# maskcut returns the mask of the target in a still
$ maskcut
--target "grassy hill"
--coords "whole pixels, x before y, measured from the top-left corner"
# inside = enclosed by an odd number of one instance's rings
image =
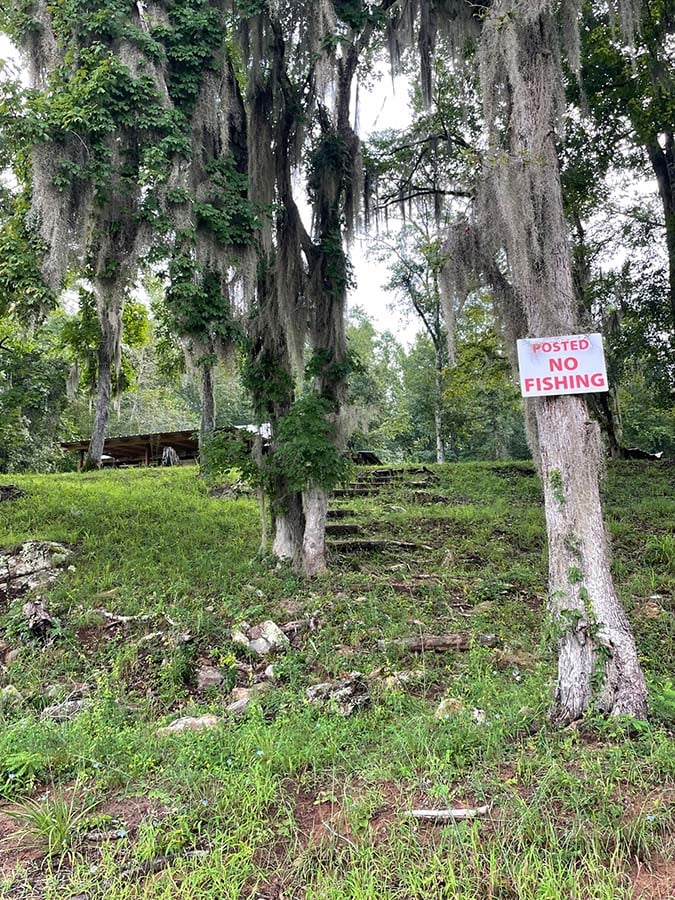
[[[30,540],[60,541],[73,550],[55,581],[42,591],[50,621],[42,638],[28,627],[22,596],[0,600],[0,792],[0,898],[200,898],[355,900],[454,898],[615,900],[675,896],[675,780],[673,663],[675,647],[675,470],[670,464],[633,462],[612,465],[605,489],[617,584],[634,627],[651,690],[653,716],[648,725],[590,717],[570,729],[552,728],[546,718],[555,666],[545,613],[546,561],[543,513],[537,477],[527,464],[464,464],[382,479],[363,476],[359,492],[333,501],[332,573],[311,584],[258,558],[258,510],[252,499],[214,499],[194,470],[141,470],[12,479],[26,495],[0,503],[0,551]],[[264,660],[232,639],[232,628],[268,620],[285,627],[291,646]],[[307,699],[307,687],[353,674],[363,706],[343,716],[338,701],[319,707]],[[484,808],[489,809],[474,820],[443,825],[409,817],[411,808]],[[410,650],[399,639],[458,632],[463,650]],[[157,729],[185,715],[221,717],[213,729],[160,736]],[[228,712],[231,701],[253,686],[252,700],[243,712]],[[197,690],[204,669],[217,670],[220,685]],[[66,701],[73,706],[55,721],[52,708]]]

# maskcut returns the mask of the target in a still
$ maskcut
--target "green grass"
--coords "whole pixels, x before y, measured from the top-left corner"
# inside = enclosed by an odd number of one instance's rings
[[[330,575],[312,584],[258,559],[258,512],[251,500],[213,500],[195,471],[134,471],[14,478],[28,493],[23,499],[0,505],[0,531],[4,548],[28,539],[60,540],[74,547],[72,564],[45,594],[59,624],[53,642],[44,647],[26,636],[20,601],[0,609],[0,629],[20,657],[0,673],[0,687],[12,684],[24,698],[0,708],[0,790],[8,805],[31,815],[32,835],[19,841],[0,885],[2,900],[34,895],[54,900],[81,894],[115,900],[143,898],[255,898],[282,886],[285,897],[334,900],[444,898],[542,900],[632,897],[630,873],[636,864],[671,866],[675,848],[672,660],[675,647],[672,524],[675,514],[672,467],[636,462],[613,465],[604,489],[617,584],[634,627],[652,695],[652,721],[641,725],[589,717],[577,728],[553,729],[546,718],[555,662],[546,638],[546,547],[538,479],[527,464],[469,464],[437,468],[433,502],[419,505],[405,480],[374,496],[346,501],[367,536],[418,542],[419,550],[336,555]],[[159,739],[155,730],[180,714],[223,713],[233,683],[244,683],[245,653],[230,641],[231,626],[271,618],[280,623],[315,613],[320,625],[275,664],[277,682],[240,720],[228,719],[218,730]],[[467,653],[408,655],[378,648],[378,640],[422,631],[495,632],[506,645],[507,654],[477,646]],[[310,706],[304,698],[307,685],[356,669],[369,677],[372,704],[350,718]],[[412,806],[491,805],[486,819],[447,826],[418,825],[405,815]],[[40,711],[56,700],[84,693],[89,709],[63,724],[41,720]],[[226,688],[199,695],[195,690],[195,670],[203,659],[221,667]],[[449,720],[437,720],[433,713],[443,696],[459,700],[463,708]],[[112,628],[99,610],[150,618]],[[386,676],[401,670],[416,670],[410,683],[390,688]],[[114,834],[101,844],[83,839],[89,830]],[[28,850],[40,837],[44,861]]]

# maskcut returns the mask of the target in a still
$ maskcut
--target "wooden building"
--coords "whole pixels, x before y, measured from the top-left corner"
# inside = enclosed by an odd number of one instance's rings
[[[103,467],[160,466],[165,448],[172,448],[178,456],[181,464],[194,464],[198,461],[199,451],[198,433],[192,429],[184,431],[164,432],[106,438],[104,449],[104,455],[102,463]],[[90,441],[77,441],[65,442],[60,445],[64,450],[78,453],[79,458],[78,468],[82,469]]]

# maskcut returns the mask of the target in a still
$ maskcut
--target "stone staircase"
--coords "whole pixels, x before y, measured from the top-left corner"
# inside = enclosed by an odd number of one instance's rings
[[[326,530],[329,550],[333,553],[342,554],[368,553],[390,549],[395,551],[420,549],[421,545],[404,541],[393,540],[383,537],[364,536],[364,527],[358,522],[359,510],[341,503],[371,497],[375,506],[375,500],[398,488],[404,488],[414,491],[428,487],[436,482],[438,476],[427,466],[411,466],[404,468],[360,468],[353,482],[347,487],[333,491],[328,513],[328,522]]]

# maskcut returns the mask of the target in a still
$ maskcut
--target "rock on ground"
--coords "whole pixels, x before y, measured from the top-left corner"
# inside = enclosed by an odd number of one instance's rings
[[[82,699],[78,700],[73,700],[65,701],[61,703],[46,707],[42,712],[41,719],[58,722],[64,722],[85,711],[89,708],[89,704],[87,700]]]
[[[268,683],[260,683],[249,687],[239,687],[234,689],[231,695],[232,701],[227,708],[227,712],[236,716],[241,716],[253,701],[260,697],[264,693],[270,689],[271,685]]]
[[[235,629],[232,633],[232,640],[242,645],[259,656],[263,657],[277,651],[287,649],[290,645],[289,639],[274,621],[267,620],[253,627],[243,622],[239,629]]]
[[[53,582],[58,576],[62,567],[72,554],[72,550],[60,543],[47,541],[27,541],[12,551],[7,550],[0,553],[0,597],[18,597],[29,591],[41,589]]]
[[[310,703],[322,707],[335,705],[340,713],[345,716],[351,715],[354,711],[367,705],[370,701],[368,686],[361,672],[352,672],[347,676],[336,680],[315,685],[307,689],[306,696]]]
[[[443,698],[435,712],[434,716],[436,719],[443,720],[449,719],[458,714],[464,711],[465,707],[461,701],[455,698]]]
[[[198,731],[217,727],[224,721],[219,717],[211,715],[205,715],[197,717],[185,717],[175,720],[168,725],[157,730],[156,735],[162,737],[181,733],[185,731]]]
[[[201,692],[206,691],[212,688],[217,688],[221,687],[224,679],[221,671],[216,667],[209,665],[203,665],[198,669],[196,674],[197,680],[197,690]]]

